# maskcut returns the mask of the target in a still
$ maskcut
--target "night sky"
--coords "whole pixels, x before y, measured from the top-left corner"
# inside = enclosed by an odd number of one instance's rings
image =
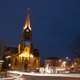
[[[34,47],[39,49],[39,52],[41,56],[41,61],[44,61],[45,58],[52,57],[57,57],[63,59],[64,61],[66,57],[73,58],[73,54],[72,53],[69,49],[69,45],[72,45],[78,34],[79,36],[80,32],[80,0],[0,0],[0,39],[5,40],[7,42],[7,46],[12,47],[19,47],[17,46],[21,43],[22,35],[22,31],[25,24],[26,17],[27,15],[28,7],[29,5],[30,11],[30,19],[32,31],[32,40]]]

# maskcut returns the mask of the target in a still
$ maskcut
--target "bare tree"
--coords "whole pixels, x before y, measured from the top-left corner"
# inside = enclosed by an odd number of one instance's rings
[[[80,56],[80,35],[78,35],[73,45],[70,46],[70,50],[74,53],[72,54],[75,54],[75,56]]]
[[[74,44],[70,46],[70,50],[72,51],[75,56],[74,60],[73,61],[73,62],[75,66],[77,72],[77,67],[79,67],[80,63],[79,59],[80,61],[80,33],[75,40]]]
[[[2,56],[4,51],[4,47],[6,46],[6,41],[2,40],[0,40],[0,58]]]

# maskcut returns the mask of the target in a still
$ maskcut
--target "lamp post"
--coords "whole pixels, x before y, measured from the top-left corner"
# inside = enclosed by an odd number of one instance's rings
[[[8,59],[12,57],[11,56],[7,56],[5,57],[7,61],[6,66],[6,71],[5,78],[7,74],[7,71]]]
[[[5,61],[2,60],[0,60],[0,76],[1,74],[2,63]]]

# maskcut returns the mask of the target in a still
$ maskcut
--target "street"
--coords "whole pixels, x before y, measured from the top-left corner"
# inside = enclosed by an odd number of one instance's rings
[[[80,78],[75,78],[63,77],[46,77],[48,76],[45,77],[41,76],[43,77],[39,76],[41,77],[35,76],[29,76],[23,75],[23,76],[17,79],[14,80],[80,80]]]
[[[0,80],[80,80],[80,74],[47,74],[33,73],[22,72],[16,71],[9,71],[8,74],[10,77],[6,78],[1,78]]]

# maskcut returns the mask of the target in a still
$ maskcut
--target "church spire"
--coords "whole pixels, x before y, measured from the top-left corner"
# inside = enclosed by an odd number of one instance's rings
[[[28,11],[25,24],[24,30],[25,29],[28,27],[31,31],[30,22],[30,18],[29,13],[29,9],[28,7]]]

